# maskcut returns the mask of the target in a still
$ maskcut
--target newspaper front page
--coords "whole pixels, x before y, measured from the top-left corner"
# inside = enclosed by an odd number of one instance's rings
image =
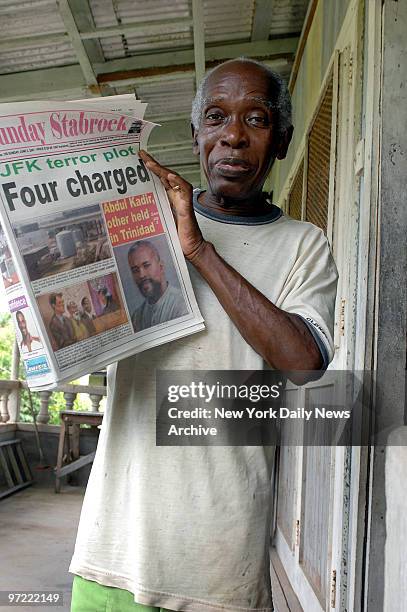
[[[194,296],[166,193],[160,182],[146,167],[138,155],[139,148],[145,148],[154,124],[143,120],[146,105],[131,96],[117,96],[103,99],[69,102],[36,102],[1,105],[0,111],[0,267],[8,303],[13,320],[29,386],[35,389],[51,389],[59,382],[69,381],[130,355],[204,329],[203,320]]]

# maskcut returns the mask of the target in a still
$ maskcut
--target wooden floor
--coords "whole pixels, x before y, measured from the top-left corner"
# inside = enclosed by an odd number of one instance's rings
[[[0,591],[13,589],[20,590],[54,590],[63,592],[64,606],[57,609],[66,612],[70,611],[72,576],[67,571],[72,554],[84,491],[81,487],[64,486],[58,495],[49,487],[34,485],[1,501],[0,506],[0,540],[1,544],[0,563],[2,569],[0,573]],[[271,577],[275,612],[303,612],[295,595],[274,549],[271,550]],[[13,606],[13,610],[23,612],[27,607]],[[0,605],[0,610],[7,610]]]
[[[67,572],[72,555],[83,497],[84,489],[79,487],[64,486],[60,494],[55,494],[52,488],[34,485],[2,500],[0,504],[0,591],[19,590],[37,591],[41,590],[62,592],[64,607],[49,608],[59,611],[68,612],[70,608],[71,592],[73,576]],[[33,607],[21,606],[4,607],[0,604],[0,610],[26,611],[35,609]]]
[[[278,556],[276,551],[273,547],[270,552],[271,562],[271,581],[272,587],[274,608],[275,612],[304,612],[290,584],[284,569]]]

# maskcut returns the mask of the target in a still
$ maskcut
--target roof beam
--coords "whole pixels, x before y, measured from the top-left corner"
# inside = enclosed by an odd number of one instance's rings
[[[173,32],[179,32],[182,27],[192,27],[194,21],[190,18],[173,18],[156,21],[143,21],[126,24],[119,24],[102,28],[96,28],[93,19],[87,0],[71,0],[70,3],[71,12],[74,16],[78,31],[79,38],[84,41],[89,41],[124,34],[130,34],[140,32],[146,35],[151,34],[161,35]],[[68,34],[64,32],[50,34],[34,33],[28,37],[24,36],[0,37],[0,50],[15,49],[22,45],[39,45],[48,43],[59,44],[64,42],[69,38]],[[103,61],[102,55],[98,61]]]
[[[127,72],[129,77],[131,72],[138,72],[142,70],[160,68],[169,68],[177,66],[188,66],[194,63],[194,49],[180,50],[175,50],[171,52],[159,52],[151,54],[136,55],[131,57],[108,61],[102,64],[95,64],[95,69],[99,77],[99,82],[107,80],[100,75],[111,75],[116,72],[117,79],[121,78],[120,73]],[[298,37],[292,37],[272,40],[211,46],[205,46],[206,63],[230,59],[244,55],[248,57],[267,58],[276,58],[294,55],[297,47]]]
[[[268,40],[271,27],[273,11],[275,0],[256,0],[255,5],[255,10],[253,18],[251,40],[254,41]]]
[[[193,29],[194,51],[195,76],[196,86],[197,89],[199,85],[205,74],[205,44],[204,21],[204,14],[203,3],[199,0],[192,0]]]
[[[167,34],[173,32],[179,32],[181,27],[192,27],[192,19],[189,17],[174,18],[157,21],[138,21],[134,23],[127,23],[108,26],[105,28],[95,28],[93,18],[87,0],[71,0],[70,5],[77,26],[79,38],[85,41],[89,41],[112,36],[119,36],[122,34],[133,34],[137,32],[142,32],[146,35],[150,34],[153,35]],[[0,39],[0,50],[15,49],[25,46],[37,46],[49,44],[61,44],[69,40],[69,36],[67,32],[58,32],[51,34],[45,34],[41,32],[31,34],[31,36],[13,36],[9,38],[3,35]],[[97,61],[103,61],[102,55]]]
[[[169,80],[173,78],[180,78],[182,74],[189,76],[194,69],[194,50],[187,50],[170,53],[159,53],[147,55],[142,55],[94,64],[99,84],[109,83],[119,85],[127,83]],[[79,65],[68,66],[0,75],[0,101],[14,101],[32,99],[39,99],[50,96],[50,91],[54,96],[65,90],[82,90],[82,95],[99,93],[93,88],[88,88],[81,69]],[[206,47],[206,59],[207,63],[244,55],[258,58],[284,61],[295,53],[298,40],[297,37],[259,42]]]
[[[194,65],[188,66],[176,67],[172,70],[163,68],[154,70],[151,74],[145,74],[148,70],[140,71],[135,74],[122,73],[112,75],[112,81],[110,81],[110,75],[104,75],[100,77],[99,81],[105,83],[112,83],[116,87],[124,87],[132,85],[140,85],[157,83],[161,84],[168,83],[185,79],[191,78],[195,75]],[[263,59],[263,62],[269,66],[274,70],[278,72],[283,71],[287,71],[290,64],[288,57],[283,57],[274,59]],[[211,62],[210,67],[213,67],[213,62]]]
[[[84,40],[82,32],[95,29],[95,24],[88,0],[70,0],[70,7],[74,17],[81,39]],[[87,54],[91,62],[104,62],[104,56],[100,42],[97,38],[96,40],[85,40],[84,45]]]
[[[98,81],[92,65],[80,36],[75,20],[68,2],[68,0],[57,0],[58,9],[65,26],[86,81],[89,86],[94,86],[98,87]]]

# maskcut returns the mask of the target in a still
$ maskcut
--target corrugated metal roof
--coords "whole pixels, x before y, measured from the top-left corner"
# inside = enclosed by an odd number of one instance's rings
[[[205,41],[209,43],[224,41],[250,41],[255,1],[256,0],[235,0],[231,2],[218,2],[218,0],[204,0]]]
[[[158,25],[167,18],[190,18],[190,2],[186,0],[172,0],[170,4],[165,0],[151,0],[147,3],[131,0],[117,0],[113,3],[102,0],[89,0],[96,27],[103,27],[134,23],[156,21]],[[106,59],[114,59],[131,55],[144,51],[163,50],[181,46],[190,47],[193,43],[191,29],[187,26],[171,26],[166,34],[153,34],[146,35],[141,32],[101,39],[101,45]]]
[[[191,108],[191,104],[194,94],[194,75],[190,75],[176,80],[166,84],[158,82],[136,86],[136,92],[138,98],[149,103],[146,117],[156,118],[168,117],[168,119],[181,114],[189,115]]]
[[[89,0],[90,11],[96,28],[142,23],[157,23],[157,28],[150,25],[147,30],[103,37],[99,41],[105,61],[135,56],[133,68],[137,69],[137,55],[193,48],[193,26],[185,23],[185,19],[192,19],[192,0]],[[57,0],[0,0],[0,17],[2,28],[0,39],[0,74],[11,73],[43,68],[78,64],[78,58],[74,52],[58,9]],[[195,88],[195,78],[193,72],[173,76],[169,82],[159,76],[152,81],[141,81],[134,85],[124,81],[111,83],[113,93],[136,91],[137,97],[149,103],[146,117],[162,123],[168,120],[179,118],[188,119]],[[203,0],[205,36],[205,42],[208,46],[250,41],[257,0]],[[301,30],[308,0],[275,0],[272,4],[273,9],[270,37],[297,33]],[[198,162],[190,150],[182,149],[178,151],[158,153],[160,160],[165,163],[185,164],[187,168]],[[92,95],[89,89],[80,89],[67,82],[66,90],[54,91],[43,97],[68,99]],[[288,81],[291,66],[290,61],[281,60],[276,69]],[[61,40],[40,44],[33,35],[60,35]],[[167,19],[173,20],[163,32],[163,22]],[[7,47],[1,46],[1,40],[7,39]],[[13,36],[17,37],[14,43],[9,40]],[[28,37],[29,41],[23,41],[21,37]]]
[[[301,31],[308,5],[308,0],[276,0],[273,4],[272,22],[270,32],[270,36],[287,35],[300,33]]]
[[[9,73],[55,66],[74,64],[78,61],[68,37],[61,41],[44,44],[32,40],[33,36],[40,34],[56,34],[63,35],[66,31],[55,0],[0,0],[0,13],[2,32],[0,39],[16,37],[15,44],[9,42],[7,50],[0,49],[0,73]],[[183,19],[192,17],[191,0],[120,0],[88,0],[96,28],[156,21],[158,27],[166,19]],[[140,31],[99,39],[105,60],[124,58],[141,53],[190,48],[194,47],[192,27],[182,22],[168,25],[165,32],[149,27],[147,32]],[[204,10],[205,41],[207,45],[231,42],[245,42],[250,40],[256,0],[203,0]],[[298,33],[301,29],[308,0],[275,0],[272,5],[272,21],[270,36]],[[20,39],[25,36],[31,39],[28,43]]]
[[[114,10],[112,3],[108,9],[102,0],[91,0],[90,4],[97,27],[102,27],[146,21],[157,21],[157,26],[164,18],[184,18],[191,17],[190,1],[182,0],[170,3],[166,0],[150,0],[147,7],[143,3],[126,0],[116,0]],[[235,41],[249,41],[250,37],[255,0],[238,0],[220,3],[216,0],[204,0],[204,11],[205,39],[208,43]],[[179,26],[170,26],[166,34],[156,34],[152,33],[148,35],[141,33],[105,38],[101,42],[106,59],[114,59],[150,50],[153,47],[161,50],[177,48],[187,48],[193,46],[193,36],[192,27],[180,24]]]
[[[8,0],[0,0],[0,14],[2,38],[18,37],[10,49],[0,51],[0,73],[9,73],[48,67],[68,65],[76,63],[77,59],[71,44],[68,38],[60,43],[41,45],[34,41],[27,43],[19,39],[25,36],[30,38],[37,34],[65,34],[65,28],[57,8],[56,0],[16,0],[12,2]]]

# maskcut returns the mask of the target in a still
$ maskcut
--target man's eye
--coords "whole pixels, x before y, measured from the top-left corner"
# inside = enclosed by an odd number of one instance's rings
[[[260,115],[250,115],[252,116],[247,117],[247,122],[254,125],[266,126],[270,124],[267,117]]]
[[[207,112],[205,115],[205,120],[212,123],[219,122],[223,120],[223,116],[221,113],[217,112]]]

